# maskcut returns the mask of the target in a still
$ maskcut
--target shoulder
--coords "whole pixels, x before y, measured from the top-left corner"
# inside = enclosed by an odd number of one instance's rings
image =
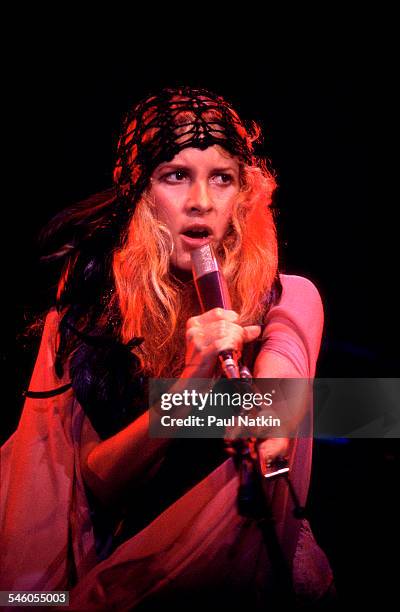
[[[316,362],[318,356],[323,329],[324,317],[322,302],[319,291],[312,281],[302,276],[281,274],[282,292],[279,302],[273,305],[267,313],[261,351],[261,358],[271,360],[271,355],[276,355],[292,365],[284,370],[286,372],[306,377],[314,375]],[[278,370],[268,362],[268,371],[276,374]],[[264,372],[265,363],[259,366],[258,372]]]
[[[67,372],[61,377],[57,376],[55,367],[58,342],[58,331],[60,320],[60,314],[56,308],[51,308],[47,313],[42,334],[37,357],[29,388],[30,391],[45,391],[52,390],[63,384],[69,383],[69,377]]]
[[[47,313],[45,318],[44,329],[47,333],[52,334],[56,334],[58,330],[59,324],[62,316],[56,307],[52,307]]]
[[[268,319],[278,312],[287,314],[297,319],[309,320],[313,320],[315,324],[323,321],[324,313],[321,296],[317,288],[313,282],[304,276],[300,276],[289,274],[280,274],[280,278],[282,285],[282,294],[279,302],[272,307],[269,312],[267,318]]]
[[[322,302],[319,291],[314,283],[309,279],[303,276],[284,274],[280,274],[280,278],[282,286],[282,294],[286,297],[306,297],[312,300],[316,300]]]
[[[55,353],[57,349],[59,341],[59,327],[62,317],[62,313],[60,313],[56,307],[52,307],[47,313],[45,317],[41,341],[42,346],[44,345],[50,348],[53,353]]]

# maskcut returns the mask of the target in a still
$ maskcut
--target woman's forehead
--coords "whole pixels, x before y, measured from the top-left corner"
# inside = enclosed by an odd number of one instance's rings
[[[223,148],[217,145],[213,145],[203,150],[195,147],[190,147],[180,150],[171,160],[160,163],[156,170],[171,165],[181,164],[187,166],[213,166],[230,168],[234,170],[239,168],[239,164],[236,158],[231,155]]]

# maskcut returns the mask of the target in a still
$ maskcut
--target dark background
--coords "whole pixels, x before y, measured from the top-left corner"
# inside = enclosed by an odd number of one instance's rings
[[[15,429],[21,407],[20,392],[27,386],[39,341],[21,336],[27,322],[48,305],[56,279],[55,270],[38,265],[37,233],[47,220],[66,205],[110,185],[114,151],[122,114],[135,102],[158,86],[184,84],[204,86],[229,98],[244,118],[255,119],[262,125],[265,135],[264,150],[277,173],[279,189],[276,195],[282,271],[308,276],[319,288],[325,308],[325,328],[318,369],[319,377],[388,377],[398,375],[399,365],[393,336],[396,326],[395,306],[386,272],[392,263],[390,231],[392,224],[385,184],[384,162],[387,149],[379,143],[386,112],[386,82],[381,66],[369,52],[320,59],[318,47],[305,57],[294,49],[290,61],[283,61],[283,48],[244,55],[246,62],[237,55],[216,49],[214,56],[183,62],[190,50],[183,48],[177,56],[149,58],[145,46],[122,50],[119,46],[90,41],[78,47],[74,39],[57,44],[56,37],[26,55],[22,118],[23,135],[18,156],[19,183],[16,190],[18,216],[17,285],[17,381],[19,393],[16,412],[7,415],[3,439]],[[395,551],[393,540],[396,522],[395,488],[399,461],[398,440],[316,440],[309,509],[315,536],[331,560],[342,602],[385,596],[393,587],[389,555]],[[27,186],[28,194],[19,202],[19,188]]]

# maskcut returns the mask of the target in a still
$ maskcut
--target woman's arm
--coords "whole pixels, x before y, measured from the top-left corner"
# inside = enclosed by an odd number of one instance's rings
[[[316,363],[319,352],[322,334],[324,317],[322,302],[318,291],[312,282],[303,277],[282,275],[283,292],[280,302],[269,311],[264,332],[264,343],[256,360],[253,374],[255,378],[297,378],[312,379],[315,374]],[[278,456],[287,454],[289,446],[289,438],[270,438],[261,442],[259,446],[260,455],[267,460],[272,460]],[[295,414],[289,428],[294,432],[301,421],[307,408],[303,402],[299,402],[299,409]],[[308,397],[307,388],[304,396]]]
[[[117,434],[104,441],[100,439],[87,418],[84,422],[81,438],[81,469],[84,480],[95,496],[105,504],[113,502],[122,495],[128,486],[138,486],[144,480],[151,477],[151,473],[163,456],[170,442],[169,438],[150,438],[148,434],[149,428],[149,411],[146,412]],[[261,330],[259,326],[242,327],[236,323],[238,316],[235,312],[217,308],[188,320],[186,336],[186,368],[169,392],[181,393],[190,387],[190,378],[204,378],[207,390],[209,386],[207,379],[211,377],[217,361],[219,352],[231,348],[240,351],[243,343],[255,339]],[[175,412],[174,416],[183,417],[187,415],[190,407],[182,406],[180,413]]]
[[[105,504],[109,504],[121,497],[128,484],[134,482],[138,484],[146,477],[150,477],[154,467],[163,455],[170,439],[152,438],[148,437],[149,411],[145,413],[117,434],[104,441],[100,439],[87,417],[85,417],[81,434],[80,459],[82,475],[86,484],[98,500]]]
[[[320,348],[324,319],[323,305],[318,290],[312,282],[305,278],[298,276],[281,275],[283,291],[281,299],[278,304],[272,307],[267,315],[264,333],[264,342],[256,361],[254,369],[254,378],[313,378],[315,374],[316,364]]]

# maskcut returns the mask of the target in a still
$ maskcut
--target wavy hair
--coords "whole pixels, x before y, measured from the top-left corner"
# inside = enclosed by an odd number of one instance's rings
[[[132,146],[132,125],[128,122],[114,174],[114,187],[60,213],[50,224],[45,239],[58,243],[50,258],[63,261],[64,266],[58,288],[57,305],[63,313],[57,364],[61,373],[64,361],[79,344],[84,334],[112,338],[130,345],[145,375],[171,377],[179,376],[184,366],[185,326],[188,317],[201,313],[193,281],[182,283],[172,272],[170,265],[173,243],[169,228],[159,220],[148,186],[152,166],[150,162],[142,168],[136,156],[158,139],[158,129],[150,121],[138,145]],[[261,130],[255,122],[241,123],[233,110],[207,96],[202,96],[202,114],[201,135],[210,138],[223,155],[236,157],[239,161],[240,189],[234,204],[229,228],[217,251],[231,295],[232,307],[239,313],[241,325],[260,322],[271,304],[280,297],[277,238],[271,203],[276,184],[275,176],[264,161],[257,159],[253,152],[253,143],[260,140]],[[169,110],[175,144],[179,147],[191,146],[191,129],[197,116],[185,103],[182,108]],[[233,138],[240,142],[239,152],[228,150]],[[178,94],[171,99],[173,105],[187,98]],[[125,180],[130,188],[121,189],[121,171]],[[137,175],[139,168],[143,176],[139,185]],[[134,338],[143,338],[143,343],[134,342]]]
[[[154,202],[146,190],[139,201],[121,246],[115,250],[112,265],[116,291],[115,295],[121,315],[121,338],[125,343],[138,336],[144,337],[144,342],[134,350],[140,361],[144,372],[150,376],[174,377],[179,375],[184,365],[184,336],[186,319],[200,312],[193,282],[183,283],[170,273],[170,258],[173,247],[172,237],[167,226],[157,219]],[[264,163],[259,166],[250,166],[240,162],[241,187],[234,205],[230,226],[224,239],[218,249],[224,275],[231,293],[232,307],[240,314],[240,324],[250,324],[260,321],[271,299],[272,289],[278,271],[278,253],[276,231],[271,203],[277,180]]]

